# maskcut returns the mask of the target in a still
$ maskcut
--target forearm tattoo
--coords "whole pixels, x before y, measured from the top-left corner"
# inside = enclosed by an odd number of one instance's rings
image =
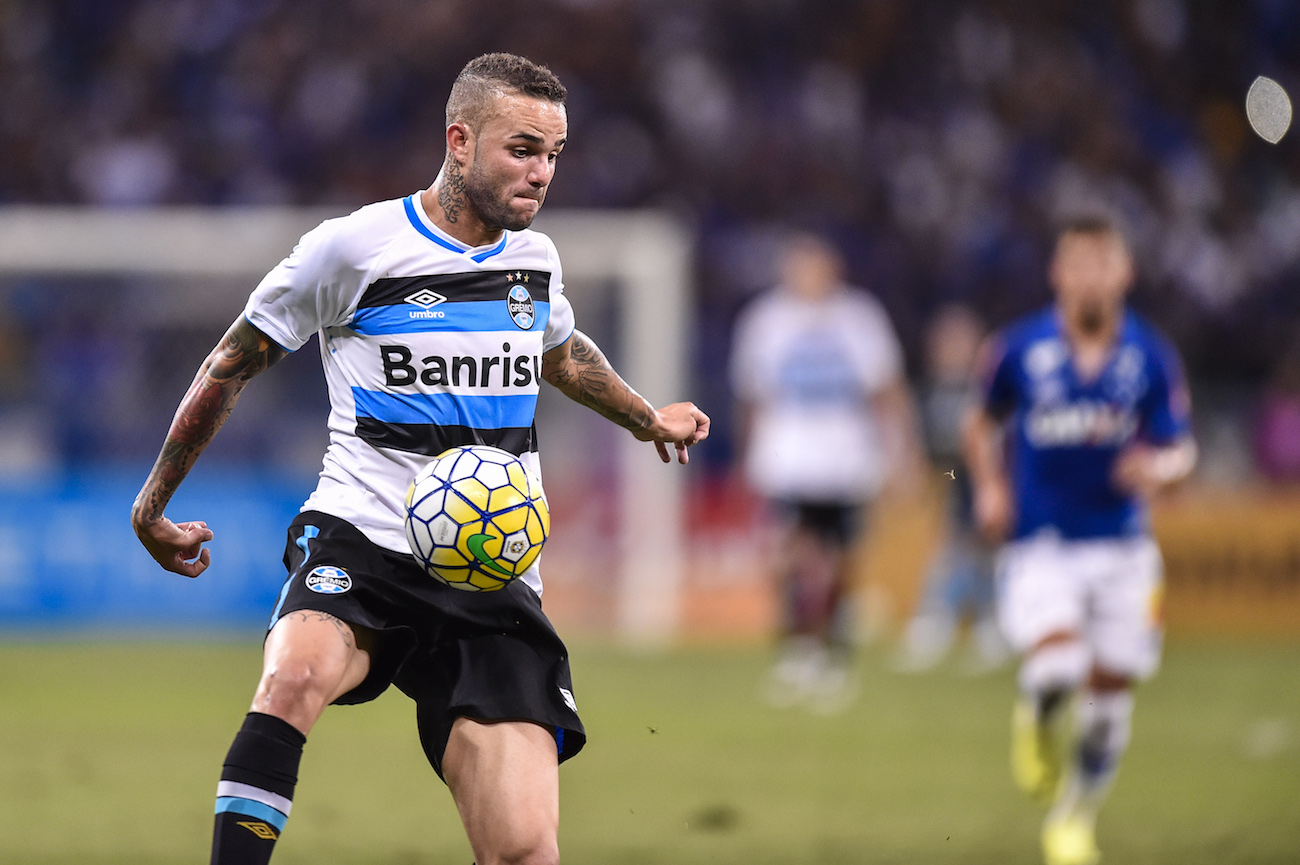
[[[567,364],[544,367],[543,374],[549,382],[574,400],[588,406],[613,422],[630,429],[648,429],[654,421],[652,406],[623,380],[612,367],[598,347],[580,331],[574,331]]]
[[[438,190],[438,202],[449,223],[457,223],[460,212],[465,207],[465,194],[466,184],[458,162],[448,153],[443,175],[443,179]]]
[[[135,503],[135,512],[141,522],[150,523],[161,517],[166,505],[199,456],[231,413],[245,384],[284,356],[284,351],[270,341],[242,317],[232,327],[202,365],[177,410],[162,449],[148,478]]]

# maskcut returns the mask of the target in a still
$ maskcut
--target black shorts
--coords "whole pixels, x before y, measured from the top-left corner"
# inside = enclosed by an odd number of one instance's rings
[[[784,500],[780,502],[780,510],[796,528],[807,530],[824,542],[844,547],[851,546],[858,536],[862,527],[862,508],[859,504],[838,502],[819,502],[799,500]]]
[[[394,683],[416,702],[419,736],[432,767],[442,776],[441,763],[453,722],[460,716],[486,721],[529,720],[554,731],[560,762],[579,752],[587,739],[574,702],[567,650],[542,610],[538,595],[520,580],[494,592],[473,593],[451,588],[428,575],[413,557],[379,547],[349,522],[320,512],[301,512],[290,525],[284,560],[289,575],[269,624],[296,610],[318,610],[377,633],[368,676],[359,686],[336,700],[339,705],[372,701]]]

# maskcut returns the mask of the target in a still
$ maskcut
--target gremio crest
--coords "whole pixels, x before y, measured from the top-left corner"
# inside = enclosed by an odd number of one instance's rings
[[[510,290],[506,300],[509,314],[514,323],[522,330],[527,330],[531,328],[535,320],[535,311],[533,301],[527,289],[521,285],[515,285]]]

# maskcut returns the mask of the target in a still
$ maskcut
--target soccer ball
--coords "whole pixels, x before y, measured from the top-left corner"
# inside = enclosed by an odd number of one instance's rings
[[[466,591],[496,591],[527,571],[536,560],[549,533],[549,509],[538,478],[516,456],[497,448],[481,445],[454,447],[440,454],[417,474],[406,496],[405,532],[412,552],[429,574],[452,587]]]

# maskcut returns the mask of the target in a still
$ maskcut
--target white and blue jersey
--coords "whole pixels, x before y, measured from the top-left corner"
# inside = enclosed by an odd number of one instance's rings
[[[1045,532],[1067,539],[1089,539],[1138,536],[1148,532],[1148,516],[1141,500],[1114,487],[1111,476],[1119,454],[1133,444],[1167,445],[1190,432],[1190,403],[1177,351],[1152,327],[1132,312],[1126,312],[1112,353],[1097,377],[1087,381],[1079,375],[1057,312],[1053,309],[1024,319],[1003,331],[985,377],[984,406],[992,416],[1006,418],[1009,471],[1017,509],[1014,540]]]
[[[753,407],[753,424],[747,450],[746,474],[755,490],[770,498],[821,504],[859,504],[877,495],[889,469],[871,400],[900,379],[903,367],[902,352],[887,314],[880,302],[864,291],[841,285],[822,299],[810,300],[780,286],[756,299],[737,320],[730,367],[734,394]]]
[[[409,554],[403,527],[404,498],[412,478],[430,458],[457,444],[487,444],[513,452],[540,475],[534,419],[544,352],[564,343],[574,331],[573,311],[565,297],[558,255],[549,237],[533,231],[507,232],[493,245],[472,249],[438,229],[423,211],[418,195],[366,206],[345,217],[329,220],[305,235],[292,253],[266,276],[252,294],[244,312],[250,322],[286,350],[295,351],[317,332],[331,402],[330,439],[318,485],[302,509],[326,512],[350,522],[381,547]],[[523,579],[538,593],[542,587],[535,566]]]

